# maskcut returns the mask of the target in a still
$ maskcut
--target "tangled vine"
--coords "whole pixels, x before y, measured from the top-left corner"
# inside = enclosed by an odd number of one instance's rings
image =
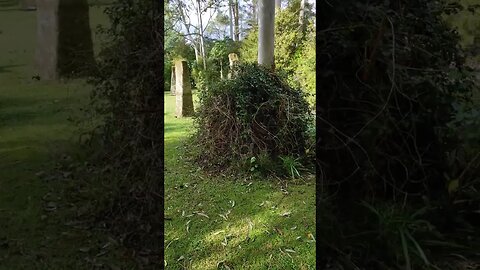
[[[195,146],[196,160],[207,168],[223,169],[227,167],[243,166],[245,160],[264,154],[274,159],[282,155],[303,156],[305,152],[307,137],[306,133],[309,121],[309,107],[301,91],[290,88],[284,81],[273,72],[253,64],[238,65],[234,79],[221,81],[213,85],[206,91],[200,93],[200,106],[195,118],[196,132],[193,138],[193,146]]]

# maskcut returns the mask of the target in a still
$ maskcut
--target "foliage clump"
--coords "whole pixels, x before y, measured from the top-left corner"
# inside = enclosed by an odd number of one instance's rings
[[[305,18],[303,24],[299,23],[300,6],[300,0],[293,1],[289,1],[287,7],[279,13],[275,15],[275,69],[280,73],[284,74],[289,84],[296,88],[299,88],[307,94],[307,99],[313,107],[315,103],[316,77],[316,63],[315,18],[311,6],[307,3],[305,7]],[[245,62],[256,62],[258,53],[258,27],[255,26],[247,35],[240,48],[240,58]]]
[[[458,46],[458,36],[450,30],[441,17],[444,7],[440,3],[420,4],[425,9],[419,9],[410,4],[403,5],[389,4],[377,1],[379,3],[357,4],[336,10],[332,9],[330,15],[340,19],[332,30],[327,29],[319,36],[320,60],[319,72],[321,76],[318,100],[320,108],[320,159],[328,165],[324,167],[328,179],[336,179],[329,183],[344,190],[348,189],[358,197],[375,195],[392,199],[407,196],[414,198],[425,194],[438,198],[444,194],[444,188],[449,179],[444,178],[451,173],[445,156],[459,145],[458,135],[455,130],[450,130],[448,125],[454,112],[452,104],[460,100],[468,99],[471,94],[472,82],[463,66],[464,57]],[[413,17],[430,26],[421,28]],[[336,180],[349,178],[338,186]],[[356,24],[352,20],[365,23]]]
[[[101,201],[97,209],[99,222],[107,225],[109,230],[119,237],[123,244],[153,256],[163,244],[160,240],[163,208],[161,201],[162,187],[161,182],[163,159],[163,94],[161,87],[163,83],[159,78],[163,57],[162,45],[161,21],[158,3],[154,1],[139,1],[119,0],[104,10],[111,23],[108,27],[99,29],[99,33],[105,37],[97,63],[97,69],[90,82],[94,87],[91,99],[90,109],[92,119],[96,122],[101,119],[99,126],[92,131],[88,142],[93,153],[84,172],[87,184],[93,191],[100,181],[104,190],[100,198],[92,198],[91,201]]]
[[[363,269],[417,269],[435,264],[447,249],[449,253],[460,252],[456,243],[462,243],[462,255],[478,249],[476,240],[465,241],[466,235],[450,234],[450,230],[472,228],[475,224],[471,205],[478,205],[478,172],[480,165],[478,158],[467,157],[465,148],[471,148],[475,138],[475,111],[459,104],[470,104],[474,85],[469,69],[465,65],[465,52],[459,47],[459,35],[450,28],[443,17],[450,7],[447,1],[336,1],[334,5],[324,5],[319,9],[318,56],[317,130],[318,142],[317,150],[320,173],[317,178],[328,208],[317,205],[328,216],[321,225],[319,238],[324,249],[321,254],[330,253],[340,265]],[[371,239],[381,239],[384,245]]]
[[[220,169],[238,167],[242,168],[246,163],[250,162],[252,157],[267,156],[274,160],[282,156],[303,156],[306,150],[307,136],[307,130],[310,119],[308,105],[302,92],[290,87],[274,72],[254,64],[244,64],[238,66],[234,72],[235,76],[230,80],[222,80],[210,86],[208,91],[200,91],[200,106],[195,118],[196,132],[193,137],[193,144],[195,152],[195,159],[204,167],[210,169]]]

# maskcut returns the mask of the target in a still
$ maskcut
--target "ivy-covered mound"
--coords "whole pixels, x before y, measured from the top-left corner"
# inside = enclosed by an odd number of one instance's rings
[[[246,162],[253,157],[266,156],[271,160],[278,160],[280,156],[299,157],[304,156],[306,148],[308,123],[310,118],[308,104],[302,92],[291,88],[274,72],[254,64],[244,64],[237,67],[234,78],[230,80],[222,80],[210,86],[208,90],[200,92],[200,105],[195,118],[196,132],[193,137],[193,141],[195,160],[207,169],[220,170],[227,168],[243,169]]]

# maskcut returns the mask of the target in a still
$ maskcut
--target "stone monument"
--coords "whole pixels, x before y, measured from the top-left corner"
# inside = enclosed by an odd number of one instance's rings
[[[171,78],[171,82],[170,93],[171,95],[175,95],[176,82],[175,79],[175,66],[172,66]]]
[[[239,59],[237,54],[233,53],[231,53],[228,55],[229,59],[229,69],[228,78],[231,79],[232,77],[234,65],[238,64]]]
[[[36,8],[36,0],[20,0],[20,8],[23,10],[35,10]]]
[[[188,66],[186,60],[176,60],[175,63],[175,75],[176,87],[175,91],[176,97],[176,117],[186,117],[193,116],[194,111],[193,104],[191,87],[190,82],[190,76]]]
[[[87,75],[95,63],[93,49],[89,18],[89,8],[87,0],[37,0],[37,45],[35,55],[35,67],[41,79],[54,80],[60,77],[79,77]]]

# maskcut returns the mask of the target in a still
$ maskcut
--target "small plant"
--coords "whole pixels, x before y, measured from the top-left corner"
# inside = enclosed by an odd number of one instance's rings
[[[302,164],[299,162],[300,158],[294,158],[290,156],[281,156],[280,159],[282,160],[284,169],[285,169],[290,176],[294,179],[297,177],[300,177],[300,172],[299,174],[298,168],[300,168]]]
[[[385,251],[393,254],[397,259],[402,258],[406,269],[414,269],[414,266],[422,264],[426,266],[432,266],[426,255],[424,250],[415,238],[415,234],[431,234],[436,229],[427,221],[419,217],[426,213],[427,207],[421,208],[413,212],[398,208],[393,205],[388,205],[384,207],[374,206],[364,201],[362,205],[377,218],[377,224],[372,231],[377,235],[377,240],[386,243],[390,243],[385,247]],[[410,257],[413,253],[416,257]],[[433,237],[430,235],[429,238]]]
[[[250,172],[253,172],[258,171],[258,165],[259,167],[256,157],[251,157],[250,160]]]

